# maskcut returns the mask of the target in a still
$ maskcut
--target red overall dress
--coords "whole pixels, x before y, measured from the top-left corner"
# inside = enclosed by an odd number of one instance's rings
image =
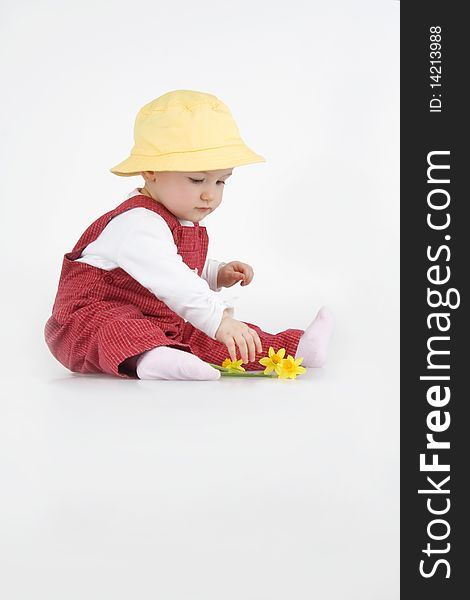
[[[58,289],[51,315],[45,326],[45,340],[54,357],[69,370],[80,373],[105,373],[125,378],[136,378],[135,359],[143,352],[159,346],[168,346],[190,352],[207,362],[219,364],[229,355],[226,346],[203,333],[170,309],[150,291],[119,267],[109,271],[77,261],[86,246],[94,241],[113,217],[133,208],[142,207],[158,213],[168,224],[178,251],[185,263],[199,274],[203,272],[208,246],[207,229],[195,222],[193,226],[182,226],[176,217],[163,206],[145,195],[137,195],[125,201],[93,222],[82,235],[71,252],[64,255]],[[258,332],[264,351],[256,355],[255,361],[244,365],[246,371],[263,369],[257,360],[267,355],[269,346],[286,348],[286,353],[294,356],[303,330],[291,329],[275,334],[264,333],[258,326],[246,323]]]

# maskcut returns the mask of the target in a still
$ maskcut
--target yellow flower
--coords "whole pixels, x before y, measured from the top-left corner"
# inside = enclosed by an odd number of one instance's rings
[[[245,371],[245,369],[241,365],[243,361],[243,359],[238,360],[233,362],[230,358],[226,358],[222,363],[222,367],[226,368],[230,368],[239,371]]]
[[[302,374],[306,372],[306,369],[299,364],[303,361],[303,358],[298,358],[294,359],[292,356],[288,355],[288,357],[280,362],[275,368],[278,378],[286,379],[290,378],[295,379],[298,374]]]
[[[285,353],[285,348],[279,349],[275,354],[273,347],[269,347],[268,353],[268,357],[260,358],[259,363],[266,367],[263,374],[269,374],[280,364],[284,357]]]

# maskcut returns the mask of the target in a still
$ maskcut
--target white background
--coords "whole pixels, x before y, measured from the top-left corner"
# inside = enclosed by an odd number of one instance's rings
[[[158,2],[18,0],[1,7],[0,52],[2,88],[0,122],[1,156],[2,391],[0,403],[0,595],[7,600],[117,600],[130,598],[176,600],[312,600],[398,599],[399,319],[399,153],[399,3],[389,0],[260,2]],[[268,162],[234,169],[219,210],[204,221],[211,238],[210,255],[223,261],[239,259],[253,265],[256,277],[250,286],[222,292],[239,296],[235,316],[275,333],[288,327],[305,328],[323,303],[335,313],[336,327],[327,365],[291,381],[224,379],[217,382],[147,382],[71,374],[53,359],[44,342],[43,330],[54,300],[62,259],[91,221],[120,203],[143,179],[117,177],[108,171],[131,152],[134,118],[142,105],[174,88],[212,92],[230,107],[245,142]]]

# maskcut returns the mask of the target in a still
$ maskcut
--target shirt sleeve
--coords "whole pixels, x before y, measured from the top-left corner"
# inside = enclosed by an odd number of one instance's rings
[[[208,258],[207,257],[201,277],[207,281],[211,290],[218,292],[223,288],[221,287],[217,287],[217,278],[219,269],[227,263],[223,262],[220,262],[214,259]]]
[[[140,207],[122,213],[110,221],[98,238],[89,248],[90,252],[101,257],[119,266],[162,301],[173,311],[213,339],[221,321],[225,308],[233,308],[233,304],[221,299],[209,286],[208,281],[200,277],[185,264],[178,253],[171,231],[163,218],[155,212]]]

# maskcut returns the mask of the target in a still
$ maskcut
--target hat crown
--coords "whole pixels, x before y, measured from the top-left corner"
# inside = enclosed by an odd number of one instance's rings
[[[137,174],[144,170],[191,171],[217,169],[266,161],[263,157],[255,153],[244,143],[229,108],[213,94],[191,90],[173,90],[145,104],[139,111],[136,117],[134,127],[134,144],[129,158],[115,166],[111,171],[117,175],[128,176]]]
[[[150,114],[155,111],[165,110],[173,108],[192,108],[201,104],[206,104],[215,109],[222,107],[230,112],[227,106],[222,102],[215,95],[208,93],[191,90],[173,90],[168,92],[144,105],[139,112],[139,114]]]
[[[188,152],[242,143],[238,129],[228,107],[214,95],[187,90],[178,90],[169,92],[145,105],[139,112],[136,118],[134,129],[134,146],[131,151],[131,155],[148,156],[178,152]]]

